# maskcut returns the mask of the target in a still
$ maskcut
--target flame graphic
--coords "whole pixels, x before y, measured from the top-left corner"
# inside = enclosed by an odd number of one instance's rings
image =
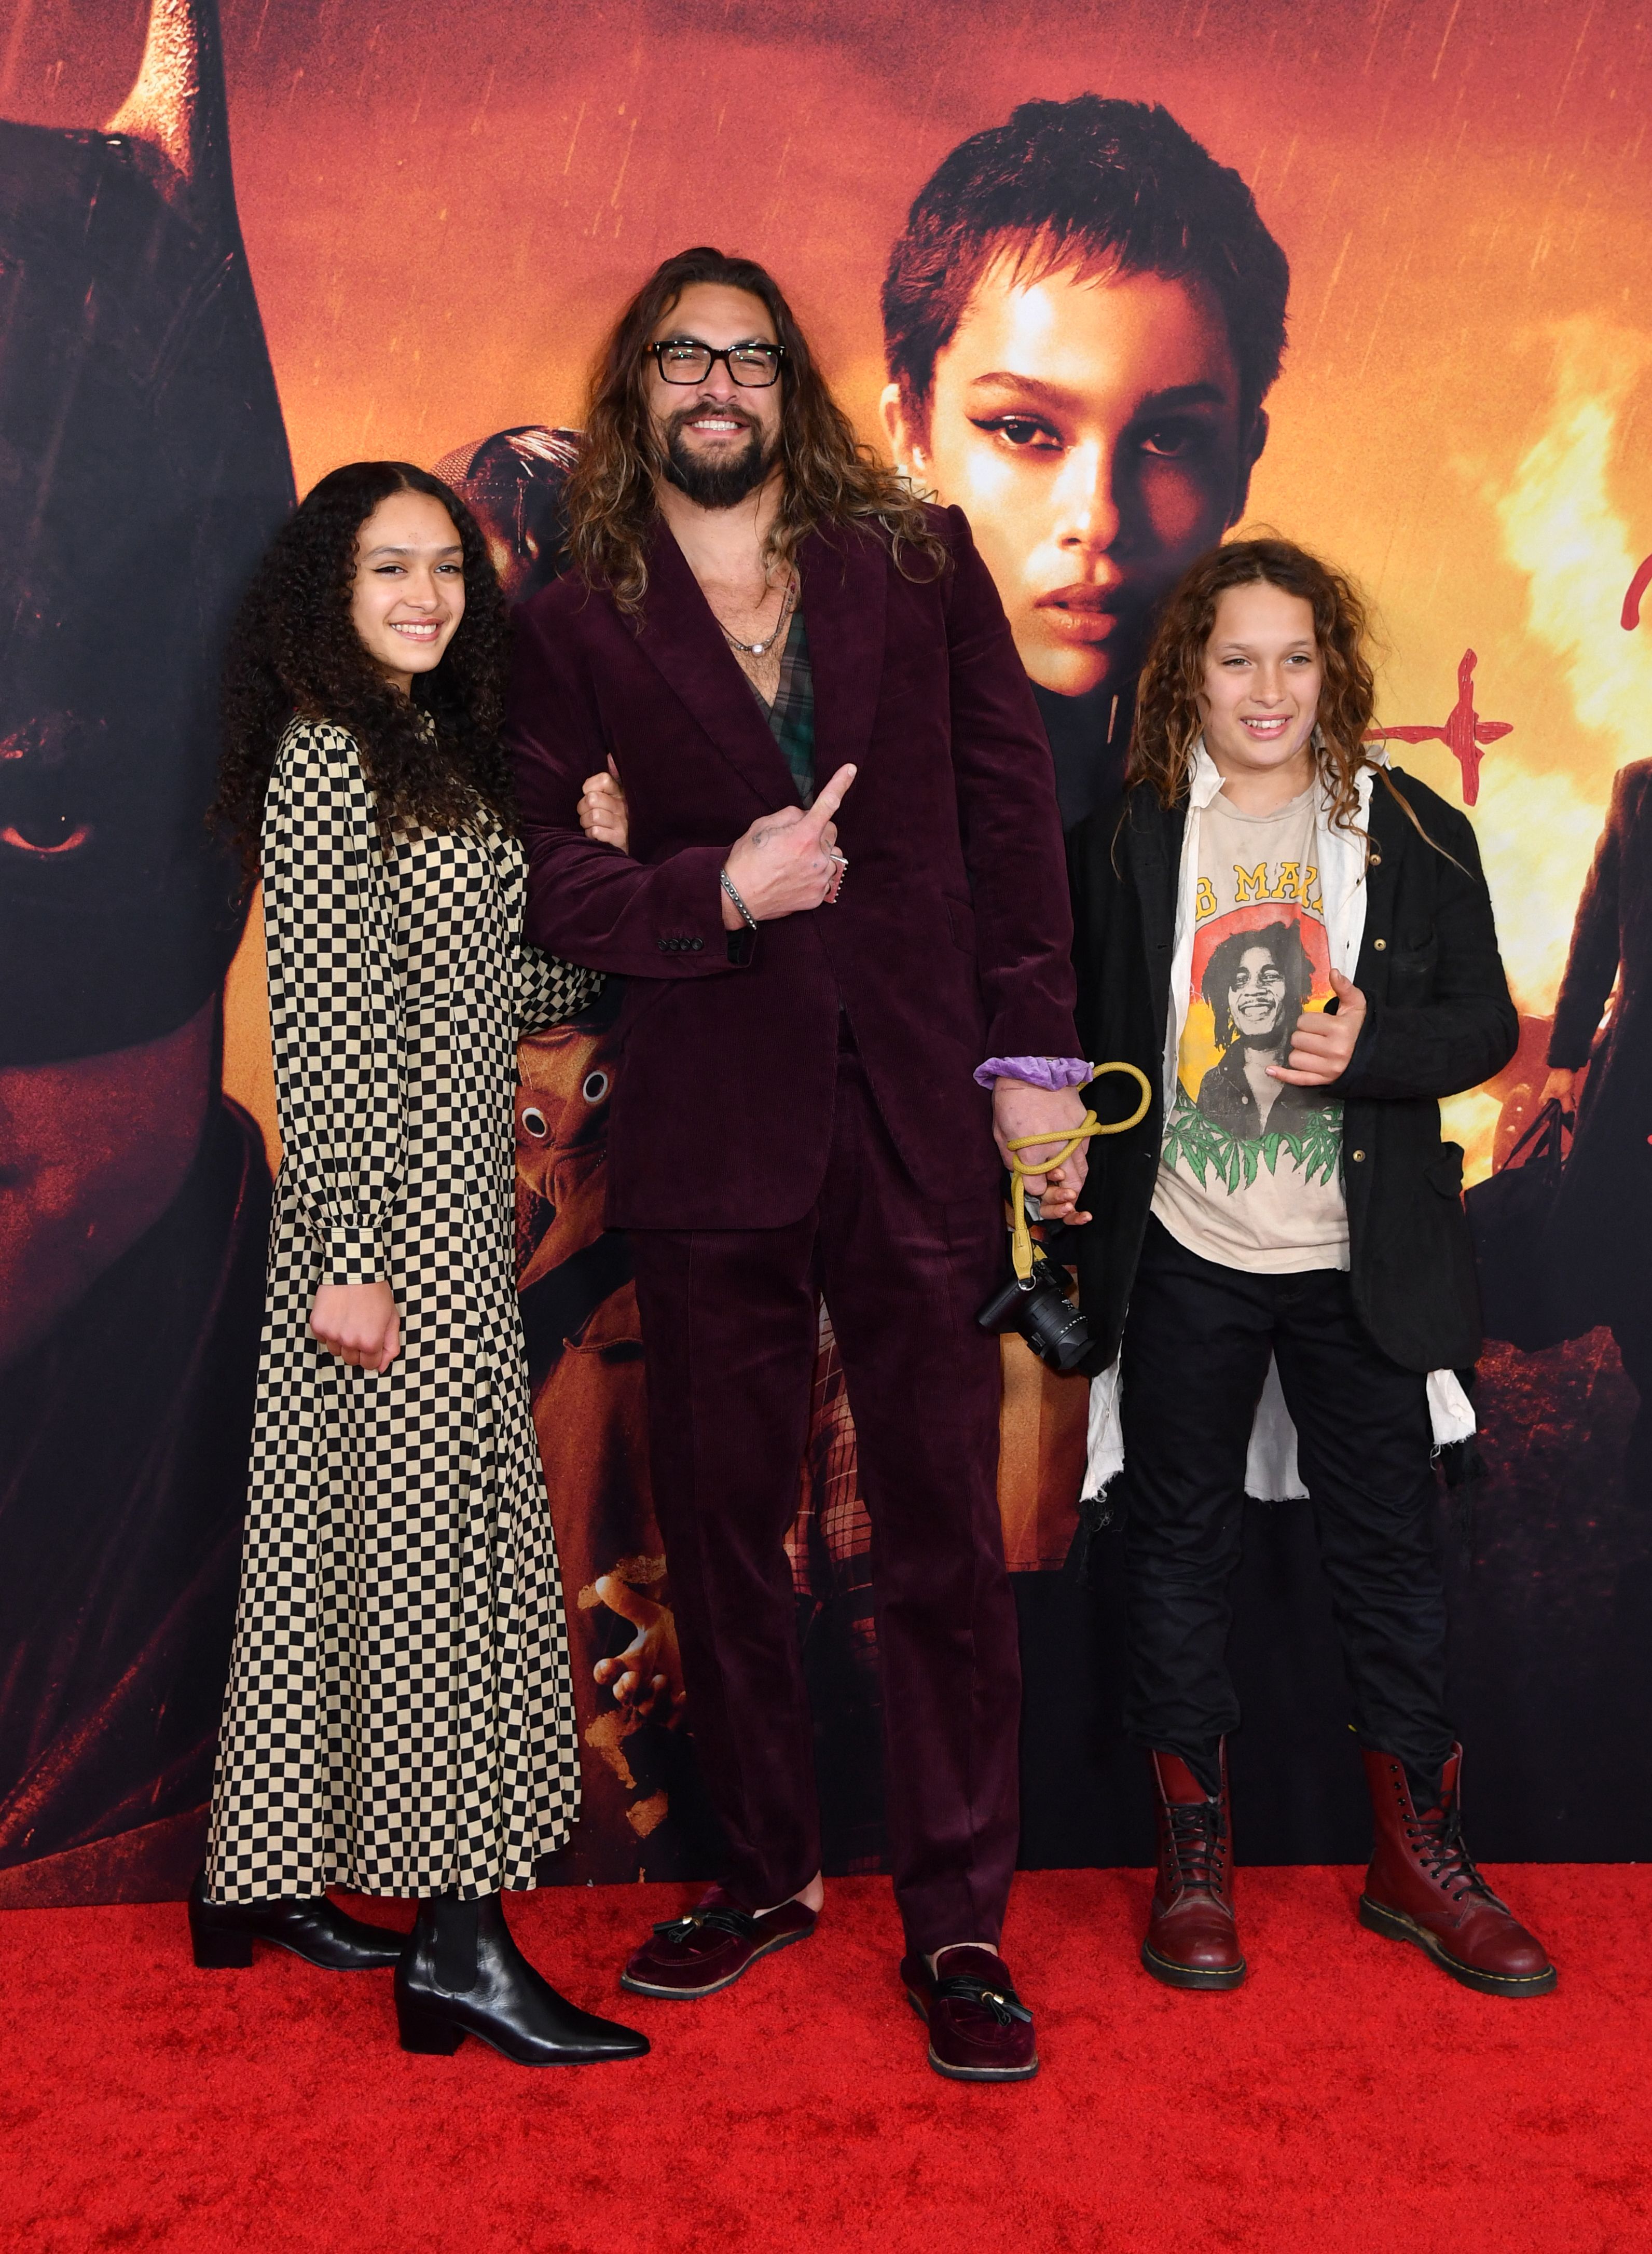
[[[1574,909],[1603,824],[1614,770],[1648,752],[1647,714],[1652,708],[1652,636],[1622,632],[1623,594],[1643,550],[1612,500],[1610,470],[1628,395],[1652,358],[1652,336],[1582,318],[1556,326],[1552,403],[1540,434],[1521,458],[1508,489],[1489,494],[1505,557],[1526,579],[1525,634],[1554,661],[1578,726],[1567,772],[1528,764],[1541,749],[1527,729],[1511,737],[1485,769],[1474,821],[1497,913],[1500,940],[1513,994],[1522,1012],[1544,1017],[1551,1011],[1566,957]],[[1446,1132],[1466,1146],[1466,1180],[1481,1180],[1490,1171],[1498,1106],[1484,1091],[1473,1091],[1443,1106]]]
[[[1582,318],[1557,326],[1553,403],[1544,430],[1518,464],[1512,486],[1494,501],[1504,555],[1527,578],[1527,632],[1555,658],[1584,738],[1583,757],[1567,775],[1524,770],[1519,754],[1488,768],[1476,825],[1495,900],[1511,984],[1522,1008],[1540,1015],[1551,1009],[1570,936],[1571,914],[1601,829],[1614,770],[1648,752],[1647,714],[1652,708],[1652,638],[1624,635],[1619,624],[1624,592],[1642,551],[1612,500],[1609,470],[1628,393],[1652,359],[1652,336]]]

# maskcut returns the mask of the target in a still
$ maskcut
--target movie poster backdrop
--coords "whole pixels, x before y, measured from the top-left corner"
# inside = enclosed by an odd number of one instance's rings
[[[1471,812],[1491,885],[1522,1037],[1505,1073],[1445,1108],[1472,1186],[1528,1152],[1553,1056],[1572,1130],[1543,1278],[1558,1313],[1488,1346],[1475,1383],[1483,1471],[1439,1492],[1474,1836],[1488,1858],[1644,1858],[1652,1819],[1622,1779],[1643,1765],[1652,1572],[1652,372],[1644,40],[1620,12],[1578,0],[1130,0],[1066,8],[825,0],[783,12],[704,0],[587,8],[415,0],[388,18],[362,0],[19,0],[0,38],[0,1903],[175,1895],[198,1856],[233,1593],[275,1129],[258,918],[206,836],[216,648],[240,584],[291,496],[340,460],[390,454],[434,466],[467,494],[516,593],[562,569],[560,502],[592,348],[618,302],[662,255],[701,240],[762,258],[790,292],[863,436],[972,518],[1040,703],[1069,819],[1117,778],[1151,593],[1231,525],[1272,526],[1346,564],[1376,600],[1384,638],[1378,718],[1394,760]],[[623,1066],[610,995],[588,1020],[523,1043],[516,1109],[521,1299],[577,1663],[586,1812],[551,1881],[688,1876],[716,1869],[645,1460],[640,1348],[626,1241],[603,1228],[606,1110]],[[1087,1392],[1006,1340],[1000,1502],[1024,1631],[1024,1861],[1048,1865],[1147,1860],[1146,1789],[1116,1724],[1123,1636],[1116,1529],[1073,1571]],[[1362,1794],[1307,1503],[1251,1504],[1234,1648],[1247,1720],[1232,1749],[1239,1852],[1250,1860],[1354,1860],[1363,1850]],[[788,1546],[815,1704],[830,1870],[880,1866],[879,1704],[872,1545],[843,1374],[823,1308],[809,1441]],[[1206,181],[1213,228],[1256,206],[1226,289],[1054,260],[950,297],[946,214],[1035,160],[1081,211],[1096,167],[1171,160]],[[1200,370],[1267,325],[1288,264],[1287,348],[1227,442],[1200,430]]]

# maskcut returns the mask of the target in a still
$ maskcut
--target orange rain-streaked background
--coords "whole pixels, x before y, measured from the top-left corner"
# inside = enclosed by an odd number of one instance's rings
[[[914,191],[948,149],[1026,97],[1095,91],[1161,102],[1250,183],[1292,264],[1292,346],[1251,513],[1354,567],[1377,598],[1388,640],[1379,713],[1390,723],[1442,722],[1472,647],[1479,712],[1514,729],[1487,751],[1476,815],[1512,980],[1523,1010],[1546,1016],[1614,767],[1652,751],[1652,620],[1633,634],[1617,622],[1626,584],[1652,540],[1652,314],[1645,302],[1652,182],[1645,130],[1652,80],[1648,18],[1605,0],[1145,0],[1043,9],[1004,0],[800,0],[785,9],[725,0],[564,7],[508,0],[226,0],[224,24],[239,201],[302,488],[339,459],[383,453],[430,462],[457,443],[513,424],[578,420],[583,368],[607,314],[657,256],[698,239],[754,253],[780,273],[868,436],[881,376],[876,298],[886,252]],[[139,52],[144,0],[17,0],[0,39],[0,113],[60,125],[99,123],[121,98]],[[272,1129],[254,935],[232,985],[227,1078]],[[1496,1104],[1481,1094],[1451,1107],[1475,1176],[1487,1171]],[[1455,799],[1457,763],[1437,744],[1399,752],[1407,766]]]

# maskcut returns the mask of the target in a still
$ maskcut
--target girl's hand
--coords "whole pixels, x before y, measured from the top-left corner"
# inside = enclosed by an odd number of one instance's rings
[[[380,1281],[342,1285],[323,1284],[317,1291],[310,1321],[311,1333],[348,1367],[369,1369],[382,1375],[398,1353],[401,1343],[399,1317],[388,1284]]]
[[[608,757],[606,772],[585,779],[578,808],[582,830],[588,837],[626,852],[628,841],[628,807],[612,757]]]
[[[1334,1015],[1323,1011],[1302,1011],[1292,1032],[1287,1067],[1268,1067],[1269,1076],[1297,1086],[1327,1086],[1338,1080],[1348,1068],[1362,1027],[1367,1006],[1364,996],[1350,981],[1334,969],[1330,976],[1339,1008]]]

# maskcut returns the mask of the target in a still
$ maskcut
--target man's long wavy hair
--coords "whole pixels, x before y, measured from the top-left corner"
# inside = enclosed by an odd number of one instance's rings
[[[388,850],[398,830],[454,828],[475,815],[480,799],[508,827],[513,820],[509,771],[499,740],[509,640],[507,609],[482,533],[458,495],[428,472],[402,462],[346,465],[321,480],[276,535],[242,599],[228,645],[221,692],[223,748],[212,820],[239,848],[249,883],[256,878],[264,801],[279,742],[294,717],[333,722],[354,737],[374,792],[381,835]],[[382,502],[400,491],[428,494],[447,511],[461,544],[466,600],[464,615],[437,668],[414,676],[410,697],[399,694],[373,662],[351,617],[359,531]]]
[[[1221,596],[1230,588],[1265,582],[1310,604],[1323,671],[1314,751],[1330,794],[1330,820],[1345,830],[1354,827],[1360,773],[1373,761],[1364,741],[1375,711],[1375,684],[1368,653],[1372,632],[1367,603],[1351,579],[1306,550],[1280,538],[1264,537],[1218,546],[1195,561],[1167,599],[1139,677],[1127,780],[1151,784],[1166,808],[1181,802],[1188,789],[1194,749],[1204,726],[1200,706],[1205,657]]]
[[[848,417],[832,397],[793,312],[771,275],[756,262],[700,245],[665,260],[624,308],[599,352],[591,378],[584,447],[566,487],[570,551],[586,585],[606,587],[621,611],[636,618],[648,586],[648,554],[657,516],[657,487],[667,464],[648,402],[648,342],[686,290],[699,283],[741,290],[764,304],[783,350],[780,503],[767,544],[771,561],[788,564],[808,533],[833,528],[872,530],[886,539],[900,568],[909,555],[923,558],[932,574],[944,568],[948,554],[907,483],[858,441]]]

